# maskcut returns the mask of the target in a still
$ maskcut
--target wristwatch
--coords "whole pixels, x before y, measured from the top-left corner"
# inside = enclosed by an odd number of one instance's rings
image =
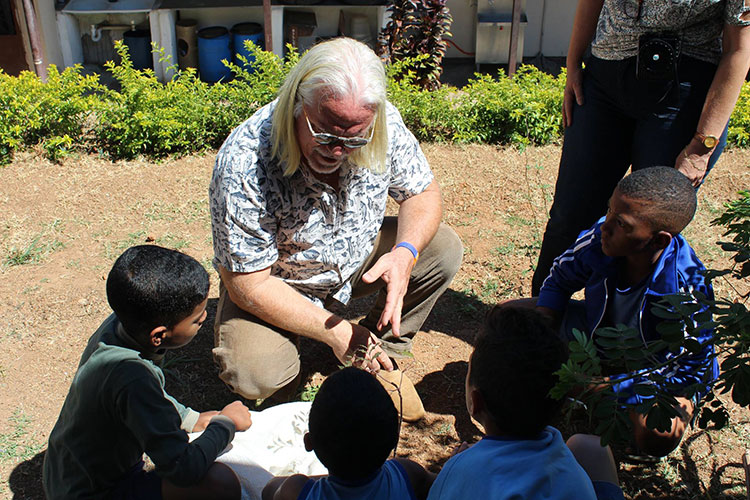
[[[718,143],[718,137],[710,135],[706,135],[696,132],[694,137],[699,140],[701,144],[709,150],[715,148]]]

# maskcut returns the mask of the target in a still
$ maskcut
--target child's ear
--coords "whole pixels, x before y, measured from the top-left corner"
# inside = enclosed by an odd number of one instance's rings
[[[479,420],[477,417],[484,411],[486,407],[483,396],[480,391],[476,388],[469,386],[469,392],[467,395],[467,409],[471,417]]]
[[[155,348],[159,348],[166,337],[169,331],[169,329],[165,326],[158,326],[151,331],[149,335],[149,344]]]
[[[303,437],[304,447],[305,445],[305,450],[309,452],[313,450],[310,437],[309,432],[306,432]]]
[[[651,244],[654,249],[658,250],[662,250],[666,248],[671,242],[673,237],[670,232],[664,231],[659,231],[652,237]]]

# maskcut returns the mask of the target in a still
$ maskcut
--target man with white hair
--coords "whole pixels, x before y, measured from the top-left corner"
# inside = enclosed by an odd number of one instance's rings
[[[411,349],[411,340],[461,265],[462,245],[454,231],[441,223],[442,205],[440,190],[416,139],[406,128],[396,108],[386,101],[386,80],[383,64],[369,47],[352,39],[338,38],[313,46],[287,75],[276,100],[262,108],[230,134],[218,154],[210,189],[215,268],[219,271],[222,283],[216,320],[214,357],[220,366],[220,376],[230,389],[250,399],[289,395],[298,386],[300,377],[298,338],[302,335],[328,344],[339,361],[359,364],[377,375],[387,389],[393,389],[392,381],[401,387],[391,395],[406,421],[420,420],[425,410],[411,382],[398,370],[392,359]],[[375,307],[358,323],[347,321],[324,309],[334,301],[346,304],[350,299],[379,291]],[[384,217],[388,195],[399,205],[398,217]]]

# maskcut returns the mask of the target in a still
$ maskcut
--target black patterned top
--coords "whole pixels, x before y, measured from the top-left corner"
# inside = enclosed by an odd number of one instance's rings
[[[701,60],[717,64],[721,56],[721,36],[725,24],[748,26],[750,21],[741,20],[740,15],[750,9],[745,6],[745,0],[604,0],[604,4],[600,15],[594,40],[592,44],[592,54],[598,58],[610,60],[620,60],[637,55],[638,39],[643,33],[672,31],[680,34],[682,41],[682,54]]]

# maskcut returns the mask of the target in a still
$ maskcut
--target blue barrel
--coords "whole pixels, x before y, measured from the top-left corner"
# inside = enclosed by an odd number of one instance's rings
[[[225,58],[228,62],[232,59],[231,42],[230,36],[228,30],[222,26],[206,27],[198,31],[198,53],[200,76],[203,81],[213,83],[223,80],[225,81],[231,78],[231,71],[222,62]]]
[[[234,48],[234,61],[238,66],[242,67],[243,63],[239,60],[238,55],[244,56],[247,60],[247,64],[245,69],[251,72],[253,71],[252,64],[256,58],[245,47],[244,41],[249,40],[259,47],[263,48],[264,44],[264,40],[263,27],[257,23],[248,22],[234,25],[231,30]]]
[[[124,44],[128,47],[128,51],[134,68],[140,70],[148,68],[153,69],[153,61],[151,52],[150,37],[150,32],[142,29],[124,31],[123,38]]]

